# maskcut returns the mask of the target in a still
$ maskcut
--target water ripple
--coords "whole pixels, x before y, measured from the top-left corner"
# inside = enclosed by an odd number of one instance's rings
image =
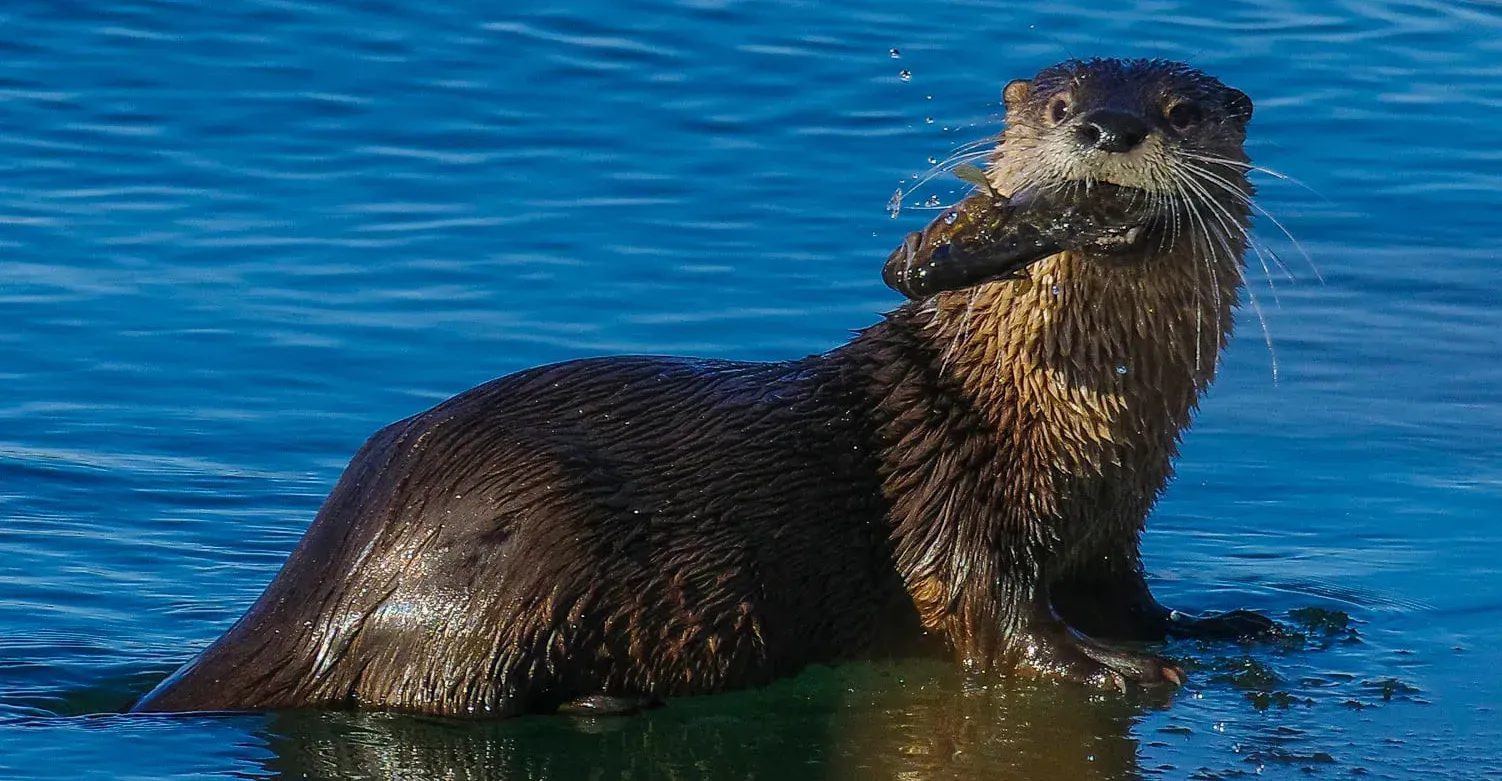
[[[648,0],[560,4],[334,3],[317,0],[110,0],[94,4],[23,2],[0,7],[0,151],[11,164],[0,186],[0,422],[0,778],[243,776],[569,777],[680,768],[688,775],[949,777],[1111,777],[1301,773],[1463,778],[1485,773],[1501,735],[1489,706],[1502,690],[1478,673],[1499,661],[1502,407],[1496,198],[1502,182],[1493,130],[1502,101],[1502,6],[1439,0],[1122,4],[950,2],[842,4]],[[885,199],[959,144],[997,132],[1001,84],[1069,55],[1186,57],[1254,96],[1250,148],[1255,159],[1302,182],[1263,179],[1260,199],[1317,262],[1325,282],[1308,279],[1298,249],[1268,222],[1256,231],[1301,279],[1262,301],[1281,370],[1275,383],[1258,324],[1247,314],[1146,538],[1148,567],[1164,600],[1193,609],[1344,610],[1356,634],[1291,648],[1173,648],[1196,664],[1193,686],[1171,704],[1124,702],[962,682],[922,666],[818,671],[778,689],[688,703],[603,731],[555,723],[457,729],[386,717],[129,718],[85,715],[119,708],[234,621],[276,571],[349,456],[371,432],[467,387],[525,366],[591,354],[647,351],[775,360],[828,349],[896,303],[875,272],[889,249],[930,215],[885,216]],[[1264,689],[1241,688],[1258,665],[1275,680]],[[954,198],[964,185],[940,178],[931,191]]]

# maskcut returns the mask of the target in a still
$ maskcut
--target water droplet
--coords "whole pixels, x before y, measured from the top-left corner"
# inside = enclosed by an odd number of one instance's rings
[[[900,58],[901,54],[898,48],[891,48],[889,51],[890,56],[892,59],[896,59]]]
[[[899,187],[895,192],[887,204],[887,210],[890,217],[894,219],[899,216],[902,206],[901,200],[903,193]]]
[[[906,82],[911,80],[912,76],[911,71],[904,69],[899,72],[899,76],[900,80]]]
[[[1119,375],[1124,376],[1128,374],[1128,367],[1124,365],[1118,365],[1116,368],[1116,373]]]
[[[927,162],[931,165],[937,165],[938,161],[936,157],[931,156],[927,158]]]
[[[951,210],[946,212],[943,219],[944,219],[945,224],[952,225],[958,220],[959,214],[955,211]]]
[[[937,195],[931,195],[925,202],[925,206],[931,208],[941,206],[941,201]]]
[[[926,117],[925,120],[926,124],[933,124],[935,120],[931,117]]]

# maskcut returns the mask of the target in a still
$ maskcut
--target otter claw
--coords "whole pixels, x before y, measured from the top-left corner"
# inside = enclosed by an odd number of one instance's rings
[[[1130,684],[1149,686],[1162,684],[1183,685],[1185,673],[1166,659],[1149,653],[1102,645],[1078,634],[1062,624],[1051,624],[1035,629],[1022,663],[1024,669],[1040,677],[1054,677],[1125,692]]]
[[[1080,650],[1115,676],[1124,681],[1129,680],[1140,685],[1149,686],[1166,683],[1181,686],[1186,677],[1181,670],[1164,658],[1151,654],[1098,645],[1084,640],[1080,646]]]
[[[1111,671],[1109,677],[1115,688],[1124,695],[1128,693],[1128,685],[1125,677],[1116,671]]]
[[[1163,677],[1176,686],[1182,687],[1186,679],[1183,671],[1176,667],[1172,666],[1165,666],[1162,671]]]
[[[1194,616],[1174,610],[1169,613],[1169,634],[1182,637],[1227,640],[1244,640],[1273,639],[1287,636],[1287,632],[1280,624],[1256,612],[1245,610],[1235,610],[1224,613],[1201,616]]]

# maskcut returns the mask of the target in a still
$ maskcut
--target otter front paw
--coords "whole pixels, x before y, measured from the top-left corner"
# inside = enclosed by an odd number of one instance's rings
[[[1254,640],[1284,637],[1288,634],[1280,624],[1256,612],[1245,610],[1235,610],[1224,613],[1196,617],[1173,609],[1168,615],[1168,630],[1171,635],[1180,637],[1222,640]]]
[[[1167,659],[1154,654],[1106,646],[1085,638],[1062,624],[1050,624],[1035,630],[1024,648],[1019,665],[1020,671],[1040,677],[1057,678],[1125,692],[1130,684],[1149,686],[1167,684],[1182,685],[1185,679],[1183,671]]]

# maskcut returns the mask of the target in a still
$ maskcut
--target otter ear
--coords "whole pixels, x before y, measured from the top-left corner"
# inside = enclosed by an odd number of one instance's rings
[[[1008,83],[1003,91],[1004,103],[1008,110],[1013,110],[1029,97],[1033,91],[1031,81],[1024,79],[1017,79]]]
[[[1253,112],[1253,105],[1251,100],[1244,92],[1229,87],[1225,99],[1225,106],[1228,117],[1239,120],[1243,125],[1251,119]]]

